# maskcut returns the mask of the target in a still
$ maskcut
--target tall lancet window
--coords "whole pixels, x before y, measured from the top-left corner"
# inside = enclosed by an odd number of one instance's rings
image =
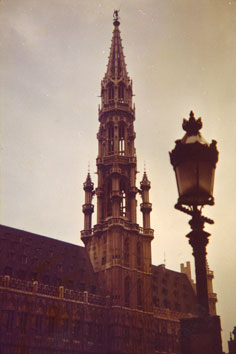
[[[120,102],[124,102],[124,85],[122,82],[119,86],[118,93],[119,100]]]
[[[137,242],[137,267],[140,268],[141,266],[141,246],[140,242]]]
[[[125,306],[128,307],[130,306],[130,278],[128,276],[125,278],[124,289],[124,298]]]
[[[112,123],[110,125],[109,123],[108,130],[108,153],[109,155],[113,155],[114,153],[114,127]]]
[[[119,155],[125,155],[125,127],[124,123],[120,123],[119,128]]]
[[[107,216],[111,216],[112,214],[112,198],[111,200],[112,192],[112,182],[113,181],[109,180],[107,186]]]
[[[129,265],[129,241],[128,236],[126,239],[125,237],[124,246],[124,264],[127,268]]]
[[[112,101],[114,98],[114,87],[112,83],[111,82],[108,86],[108,97],[109,101]]]
[[[126,216],[126,187],[124,181],[121,181],[120,184],[121,201],[120,206],[120,216]]]
[[[137,282],[137,304],[140,309],[142,306],[142,282],[140,278]]]

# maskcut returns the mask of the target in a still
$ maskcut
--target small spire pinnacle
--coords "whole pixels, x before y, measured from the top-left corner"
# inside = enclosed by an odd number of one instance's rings
[[[88,174],[90,174],[90,161],[88,161]]]
[[[149,180],[148,181],[148,177],[146,171],[146,165],[145,168],[143,175],[142,181],[140,182],[141,188],[145,188],[147,186],[149,190],[151,184]]]
[[[144,159],[144,173],[146,173],[146,161]]]
[[[83,183],[83,187],[85,191],[93,191],[94,184],[91,179],[90,173],[88,172],[85,182]]]
[[[164,264],[166,267],[166,253],[164,251]]]

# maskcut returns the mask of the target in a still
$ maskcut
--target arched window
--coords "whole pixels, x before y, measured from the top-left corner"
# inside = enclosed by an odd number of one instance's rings
[[[130,279],[128,276],[125,278],[124,291],[124,297],[125,301],[123,302],[125,302],[125,306],[128,307],[130,306]]]
[[[139,308],[142,307],[142,281],[139,279],[137,282],[137,304]]]
[[[20,315],[20,327],[21,333],[25,333],[27,328],[27,324],[28,314],[25,312],[21,312]]]
[[[48,333],[49,335],[53,335],[55,331],[55,325],[56,319],[55,321],[55,316],[50,315],[48,319]]]
[[[120,216],[126,216],[126,189],[125,184],[122,180],[120,183],[121,202],[120,207]]]
[[[110,155],[114,154],[114,127],[112,123],[108,126],[108,154]]]
[[[74,320],[73,325],[73,333],[75,338],[78,339],[80,338],[81,330],[81,324],[79,319],[75,319],[77,320]]]
[[[108,95],[109,101],[110,101],[114,99],[114,87],[112,83],[111,82],[108,86]]]
[[[125,126],[122,122],[119,126],[119,155],[125,155]]]
[[[4,271],[5,275],[13,276],[12,275],[12,268],[7,266],[8,267],[5,267]]]
[[[124,242],[124,264],[125,266],[129,266],[129,241],[128,237],[127,237]]]
[[[124,84],[122,83],[119,85],[118,92],[119,101],[122,102],[124,101]]]
[[[109,180],[107,186],[107,216],[111,216],[112,214],[112,202],[111,198],[112,192],[112,182],[113,181]]]
[[[137,242],[137,267],[140,268],[141,266],[141,246],[140,242]]]

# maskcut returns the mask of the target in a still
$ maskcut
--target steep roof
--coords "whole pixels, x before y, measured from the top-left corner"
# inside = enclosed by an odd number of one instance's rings
[[[164,308],[168,308],[174,311],[186,313],[194,313],[196,308],[196,295],[192,286],[186,274],[170,270],[165,268],[165,265],[160,265],[158,266],[152,265],[153,295],[153,302],[154,306]]]
[[[42,283],[49,285],[58,286],[63,285],[67,288],[82,291],[86,290],[93,293],[101,293],[98,283],[97,276],[94,272],[88,255],[84,247],[72,244],[47,237],[16,229],[6,226],[0,225],[0,245],[1,249],[0,270],[0,275],[9,275],[12,277],[30,281],[37,280]]]

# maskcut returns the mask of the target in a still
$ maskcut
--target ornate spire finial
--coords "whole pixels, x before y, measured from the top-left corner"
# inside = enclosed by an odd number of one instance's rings
[[[197,120],[195,119],[193,111],[190,111],[189,120],[185,119],[184,118],[182,126],[185,131],[186,131],[189,136],[196,135],[200,134],[199,133],[199,131],[202,127],[202,123],[201,118],[200,116]]]
[[[146,165],[145,167],[142,180],[140,183],[141,187],[141,189],[147,186],[148,188],[149,190],[150,188],[150,184],[151,186],[150,180],[149,182],[148,177],[146,171]]]
[[[113,15],[113,22],[114,26],[118,26],[117,27],[120,25],[119,18],[119,10],[114,10]]]
[[[94,185],[91,178],[90,173],[89,171],[86,178],[86,179],[83,185],[84,185],[84,190],[88,189],[91,190],[89,189],[93,190],[93,187]]]
[[[166,253],[164,251],[164,264],[166,267]]]

